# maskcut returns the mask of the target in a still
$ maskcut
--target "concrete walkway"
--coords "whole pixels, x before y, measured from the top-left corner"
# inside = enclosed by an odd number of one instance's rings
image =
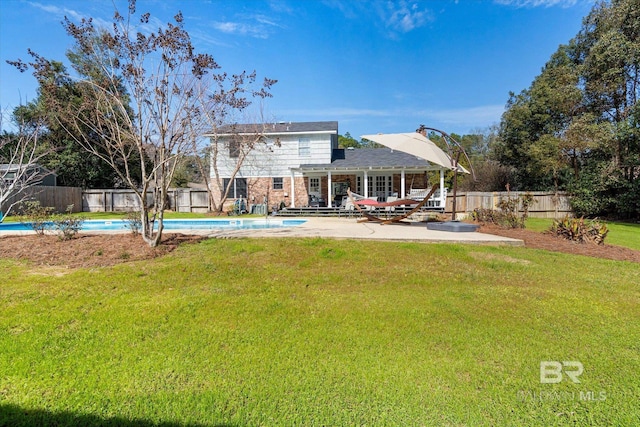
[[[332,218],[326,218],[310,217],[304,224],[294,227],[266,229],[238,230],[224,230],[206,234],[210,237],[217,238],[263,237],[315,237],[345,239],[361,239],[391,241],[437,242],[524,246],[524,242],[520,240],[476,232],[451,232],[428,230],[425,222],[413,222],[408,225],[400,224],[384,225],[376,223],[366,222],[358,223],[356,219]]]

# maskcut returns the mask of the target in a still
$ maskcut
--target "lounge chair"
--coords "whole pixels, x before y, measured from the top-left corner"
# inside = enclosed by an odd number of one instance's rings
[[[378,202],[378,197],[367,197],[354,193],[350,192],[350,190],[346,190],[349,192],[347,196],[344,197],[341,206],[350,211],[357,210],[356,205],[363,206],[367,210],[376,210]]]

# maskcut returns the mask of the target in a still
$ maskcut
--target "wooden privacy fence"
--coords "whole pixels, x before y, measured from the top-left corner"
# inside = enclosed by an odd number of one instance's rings
[[[565,193],[527,191],[513,192],[462,192],[457,194],[456,201],[456,210],[458,214],[471,213],[475,208],[498,209],[498,205],[501,199],[509,197],[514,198],[527,194],[531,194],[536,201],[529,206],[529,216],[539,218],[561,218],[567,215],[572,215],[572,211],[569,202],[569,195]],[[446,204],[446,213],[452,213],[453,197],[450,192]]]
[[[92,189],[82,191],[82,210],[85,212],[106,212],[139,210],[139,202],[137,197],[133,191],[121,189]],[[192,212],[203,213],[208,212],[209,207],[208,196],[208,191],[201,189],[180,188],[178,189],[170,189],[168,193],[168,206],[170,210],[181,212]],[[153,193],[147,195],[147,205],[153,204]]]
[[[82,201],[82,188],[76,187],[35,186],[31,186],[26,188],[19,193],[13,195],[0,206],[0,211],[4,212],[12,204],[17,201],[24,200],[36,200],[40,202],[41,206],[53,207],[58,212],[65,212],[68,206],[73,205],[73,212],[81,212],[83,204]],[[19,210],[19,205],[13,208]]]
[[[57,187],[35,186],[26,189],[20,194],[12,197],[0,207],[0,211],[4,211],[13,201],[22,199],[25,195],[27,200],[39,200],[42,206],[53,206],[57,212],[64,212],[69,205],[74,205],[73,212],[106,212],[136,210],[140,209],[134,191],[122,189],[99,189],[83,190],[77,187]],[[518,197],[527,193],[532,194],[536,202],[531,205],[529,212],[531,217],[546,218],[560,218],[572,214],[567,193],[541,192],[532,191],[528,192],[460,192],[457,196],[457,211],[460,217],[478,208],[496,209],[501,198],[512,197]],[[209,204],[208,192],[203,189],[179,188],[169,190],[168,201],[169,209],[179,212],[190,212],[201,213],[208,212]],[[445,213],[452,213],[453,197],[450,192],[447,198]],[[146,203],[152,203],[154,195],[150,194]]]

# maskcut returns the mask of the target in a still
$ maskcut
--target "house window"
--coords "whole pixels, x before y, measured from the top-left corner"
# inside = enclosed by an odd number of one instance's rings
[[[236,199],[237,198],[247,198],[247,182],[246,178],[236,178],[233,182],[228,194],[228,198]],[[223,186],[222,193],[224,196],[224,192],[227,187],[229,183],[230,179],[226,178],[223,181]]]
[[[363,181],[362,177],[358,175],[357,177],[356,175],[356,193],[362,195],[363,193],[363,186],[362,181]]]
[[[239,157],[240,149],[240,143],[237,141],[233,140],[229,142],[229,157],[232,158],[237,158]]]
[[[310,139],[308,138],[299,138],[298,147],[299,158],[300,157],[310,157],[311,155],[310,143]]]
[[[377,176],[369,177],[368,184],[368,190],[369,196],[376,197],[386,197],[392,193],[392,176],[381,175]]]
[[[381,196],[386,196],[387,194],[387,177],[385,176],[376,176],[376,180],[375,181],[376,185],[375,192],[376,190],[376,195]]]
[[[1,185],[3,180],[4,182],[4,184],[8,186],[13,184],[13,181],[14,183],[16,173],[14,172],[7,172],[4,176],[0,175],[0,183]]]
[[[309,178],[309,193],[320,193],[320,178]]]
[[[283,188],[283,178],[281,177],[274,177],[273,180],[273,189],[276,190],[282,190]]]

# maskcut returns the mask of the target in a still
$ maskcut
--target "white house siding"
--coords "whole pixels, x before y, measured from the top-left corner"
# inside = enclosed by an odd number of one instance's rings
[[[332,151],[331,134],[307,134],[279,135],[280,146],[261,144],[248,154],[237,176],[246,178],[253,177],[287,177],[291,175],[290,168],[298,168],[301,164],[314,163],[330,163]],[[238,159],[229,157],[229,151],[223,142],[218,142],[221,146],[218,156],[218,171],[221,177],[230,177]],[[308,138],[310,142],[310,156],[300,157],[298,151],[298,143],[301,138]],[[268,135],[268,139],[273,139],[278,135]],[[212,164],[211,176],[215,176]]]
[[[283,201],[288,206],[294,203],[298,206],[307,204],[308,198],[306,187],[306,180],[300,172],[295,172],[293,176],[295,180],[295,202],[292,198],[292,170],[298,168],[303,164],[331,164],[332,150],[337,144],[337,133],[333,131],[320,131],[316,132],[305,132],[264,134],[268,143],[261,143],[248,154],[235,178],[245,178],[247,182],[248,199],[260,204],[268,192],[270,206],[276,205]],[[222,179],[231,177],[239,159],[229,157],[229,149],[221,136],[217,162],[217,167],[219,175]],[[304,138],[309,139],[309,156],[299,156],[299,141]],[[272,189],[272,177],[283,177],[283,190],[277,190]],[[212,182],[213,195],[221,194],[216,182]],[[216,178],[212,163],[210,172],[212,178]],[[272,142],[279,139],[279,146]]]

